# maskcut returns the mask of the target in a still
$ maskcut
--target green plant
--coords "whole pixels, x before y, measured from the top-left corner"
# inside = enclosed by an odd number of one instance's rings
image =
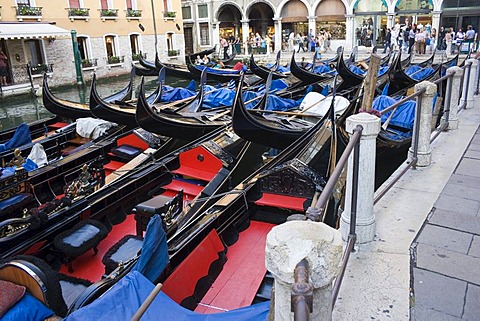
[[[69,11],[69,15],[72,16],[88,16],[89,14],[89,10],[85,8],[70,8]]]
[[[39,7],[21,6],[20,5],[17,9],[17,14],[23,16],[37,16],[41,15],[41,8]]]
[[[143,57],[144,59],[146,58],[146,54],[143,54],[143,55],[140,53],[132,53],[132,59],[133,61],[137,61],[141,58],[139,57]]]
[[[120,57],[116,56],[111,56],[109,57],[108,58],[108,63],[111,64],[120,63]]]
[[[107,16],[111,17],[113,16],[117,16],[117,10],[115,9],[102,9],[101,14],[103,16]]]
[[[93,63],[88,59],[83,59],[81,63],[82,63],[82,67],[92,67]]]
[[[127,11],[127,17],[141,17],[142,13],[141,10],[137,10],[129,9]]]
[[[168,50],[168,56],[176,56],[180,53],[179,52],[178,50]]]
[[[176,12],[171,11],[167,11],[165,12],[164,13],[164,17],[175,18],[176,16]]]

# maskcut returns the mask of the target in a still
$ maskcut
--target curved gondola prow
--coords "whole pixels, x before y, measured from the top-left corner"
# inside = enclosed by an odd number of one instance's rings
[[[166,72],[165,67],[162,67],[159,72],[158,77],[158,88],[157,93],[154,99],[153,100],[152,104],[160,103],[161,101],[164,89],[166,76]]]
[[[157,70],[160,70],[163,66],[163,65],[160,60],[158,55],[158,51],[155,55],[155,66]]]
[[[200,111],[202,107],[203,101],[205,94],[205,87],[207,83],[207,68],[204,68],[201,74],[199,87],[199,91],[196,97],[189,103],[176,110],[176,112],[180,112],[195,113]]]
[[[313,70],[301,68],[296,62],[295,59],[295,51],[294,53],[293,51],[292,56],[290,63],[290,70],[293,75],[297,78],[301,80],[305,84],[310,84],[320,82],[333,77],[333,75],[329,74],[318,74],[313,71]]]
[[[234,58],[235,59],[237,53],[235,48],[236,47],[232,45],[231,47],[232,49],[232,54],[226,59],[222,59],[218,61],[222,62],[225,66],[226,65],[231,62],[232,62]]]
[[[144,59],[143,54],[140,50],[139,61],[140,65],[147,69],[156,69],[155,62],[151,62]]]

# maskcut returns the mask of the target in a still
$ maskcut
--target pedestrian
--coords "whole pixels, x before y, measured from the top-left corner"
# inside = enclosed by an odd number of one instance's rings
[[[409,45],[408,49],[408,53],[411,54],[412,48],[414,46],[415,42],[415,38],[417,31],[416,26],[417,25],[413,24],[412,27],[409,32],[408,39]]]
[[[397,50],[398,46],[399,32],[399,27],[400,26],[396,25],[392,27],[391,34],[391,43],[393,50]]]
[[[8,58],[5,54],[1,48],[0,49],[0,84],[1,86],[5,86],[7,85],[8,67],[8,63],[7,65],[8,59]]]
[[[310,50],[311,52],[315,52],[316,48],[316,38],[312,35],[310,39],[310,46],[309,44]]]
[[[229,57],[228,52],[229,44],[225,37],[222,37],[220,41],[220,45],[222,49],[223,47],[223,54],[224,58],[222,59],[228,59]]]
[[[304,53],[306,50],[306,49],[304,45],[304,42],[303,37],[301,33],[298,33],[297,36],[296,41],[298,44],[298,48],[297,52],[300,52],[300,49],[302,49]]]
[[[449,29],[448,29],[445,35],[446,47],[446,54],[448,55],[452,53],[452,45],[454,36],[453,35],[453,29],[451,28]]]
[[[415,53],[422,54],[426,53],[425,52],[425,34],[423,30],[424,29],[419,29],[415,34],[415,39],[414,37],[415,43]]]
[[[446,31],[444,27],[442,26],[441,25],[440,30],[438,36],[437,46],[437,50],[445,50],[446,48],[446,43],[445,39]]]
[[[331,52],[330,44],[331,46],[331,35],[329,31],[327,29],[325,32],[325,51],[330,50]]]
[[[289,51],[294,51],[294,47],[295,35],[293,31],[289,34],[288,41]]]
[[[475,37],[475,31],[471,25],[469,25],[466,32],[465,37],[467,41],[473,41]]]
[[[391,52],[391,47],[392,33],[390,28],[388,28],[385,36],[384,47],[383,53],[386,53],[388,47],[389,52],[390,50]]]
[[[464,33],[462,28],[460,28],[456,34],[455,40],[456,38],[456,43],[457,51],[460,52],[460,48],[465,38],[465,33]]]

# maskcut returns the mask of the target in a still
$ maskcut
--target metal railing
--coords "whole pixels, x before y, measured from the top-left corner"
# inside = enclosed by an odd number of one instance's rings
[[[69,17],[89,17],[89,13],[90,9],[88,8],[67,8]]]
[[[45,73],[52,73],[53,71],[53,64],[39,64],[35,65],[28,65],[32,75],[37,75]]]
[[[100,13],[100,15],[102,18],[107,17],[114,17],[112,18],[118,17],[118,13],[119,9],[99,9]]]
[[[94,59],[83,59],[81,63],[82,64],[82,68],[86,68],[95,67],[97,66],[97,63],[98,59],[96,58]]]
[[[448,129],[451,108],[455,108],[461,110],[466,108],[470,82],[471,62],[467,62],[463,67],[464,71],[460,88],[453,88],[452,84],[454,74],[448,74],[440,78],[433,82],[437,86],[442,86],[442,81],[447,81],[444,105],[444,113],[443,122],[436,129],[429,140],[432,142],[440,135],[440,133]],[[376,195],[374,199],[374,204],[376,204],[398,181],[410,168],[416,168],[416,164],[418,160],[418,142],[419,122],[416,120],[413,135],[415,138],[412,143],[412,159],[395,177],[391,178],[388,184],[380,191]],[[418,97],[415,117],[418,119],[421,112],[421,97],[426,90],[421,90],[409,96],[402,99],[391,106],[385,109],[380,112],[382,115],[389,111],[393,110],[405,102]],[[462,104],[458,105],[459,101],[455,102],[456,106],[451,106],[452,90],[458,90],[460,93],[459,97],[464,100]],[[476,78],[476,86],[478,89],[479,83],[479,77]]]
[[[15,7],[16,9],[16,15],[19,16],[32,16],[36,17],[38,16],[42,16],[42,7],[34,7],[26,5],[20,5]]]

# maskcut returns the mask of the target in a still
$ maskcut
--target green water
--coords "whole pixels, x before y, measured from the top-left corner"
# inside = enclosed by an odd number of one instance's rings
[[[23,122],[30,122],[52,116],[50,112],[43,107],[42,97],[36,97],[32,94],[28,93],[23,95],[9,96],[0,99],[0,130],[11,128],[17,126]],[[76,102],[88,103],[90,87],[90,82],[83,86],[74,85],[50,88],[56,97]],[[99,79],[97,80],[97,89],[101,97],[106,97],[126,87],[129,81],[129,75]],[[157,81],[156,77],[145,78],[145,90],[147,95],[157,87]],[[167,78],[166,83],[171,86],[186,86],[189,81],[172,78]],[[135,98],[138,94],[138,89],[140,82],[140,77],[135,77]]]

